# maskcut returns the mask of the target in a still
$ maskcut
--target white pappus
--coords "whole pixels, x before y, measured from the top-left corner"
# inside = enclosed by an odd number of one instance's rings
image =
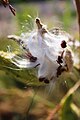
[[[36,18],[36,23],[38,28],[37,30],[30,33],[23,34],[20,36],[13,35],[9,35],[8,38],[17,41],[22,48],[23,49],[24,49],[26,56],[25,58],[22,58],[18,56],[15,56],[11,59],[12,63],[13,63],[20,68],[30,68],[37,67],[38,69],[38,77],[40,82],[44,81],[42,82],[48,83],[53,80],[54,81],[62,72],[67,71],[71,71],[72,69],[73,63],[71,49],[70,51],[69,46],[68,44],[71,38],[69,34],[62,31],[58,28],[54,28],[51,32],[47,30],[46,26],[42,24],[39,18]]]

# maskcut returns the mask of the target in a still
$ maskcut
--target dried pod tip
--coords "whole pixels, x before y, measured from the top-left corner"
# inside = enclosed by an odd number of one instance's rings
[[[41,22],[39,18],[36,18],[36,22],[38,29],[39,31],[40,29],[41,34],[47,33],[47,29],[45,27]]]
[[[36,18],[36,22],[38,29],[41,29],[43,25],[42,24],[39,18]]]

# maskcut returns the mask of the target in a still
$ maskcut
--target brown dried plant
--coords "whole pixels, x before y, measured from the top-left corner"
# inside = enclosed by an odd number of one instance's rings
[[[80,39],[80,0],[75,0],[75,2],[77,10],[78,19],[79,31],[79,41]]]
[[[1,2],[5,8],[6,7],[8,6],[10,10],[13,14],[15,16],[16,15],[16,11],[14,7],[9,3],[9,0],[1,0]]]

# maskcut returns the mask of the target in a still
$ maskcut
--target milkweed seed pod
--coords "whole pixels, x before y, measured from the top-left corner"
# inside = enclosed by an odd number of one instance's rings
[[[71,51],[68,49],[69,47],[68,43],[70,39],[70,35],[67,33],[62,31],[58,28],[54,28],[52,32],[48,31],[45,25],[41,23],[40,19],[38,18],[37,17],[35,23],[36,21],[37,27],[38,29],[29,33],[22,34],[21,36],[9,35],[8,38],[11,39],[15,40],[24,50],[25,56],[25,58],[21,58],[17,56],[16,56],[11,59],[14,64],[21,68],[30,68],[37,67],[38,69],[38,77],[40,82],[44,81],[42,82],[48,83],[52,80],[56,79],[65,71],[71,71],[72,69],[73,64],[72,55]]]

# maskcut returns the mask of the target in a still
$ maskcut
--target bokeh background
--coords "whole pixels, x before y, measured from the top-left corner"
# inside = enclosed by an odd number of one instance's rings
[[[23,33],[33,30],[35,27],[35,19],[36,17],[40,17],[41,21],[48,26],[48,29],[52,31],[53,27],[58,27],[64,30],[73,36],[73,41],[72,50],[75,54],[74,65],[72,73],[65,73],[60,76],[60,77],[53,86],[39,83],[37,78],[36,77],[36,71],[32,70],[16,70],[16,67],[6,60],[1,57],[0,58],[0,120],[49,120],[51,119],[47,119],[51,112],[61,101],[71,87],[73,87],[80,78],[80,67],[79,63],[80,49],[79,43],[74,43],[79,41],[77,17],[76,12],[76,7],[74,3],[74,0],[9,0],[12,5],[16,10],[16,16],[13,16],[10,11],[8,7],[4,8],[1,3],[0,6],[0,51],[8,52],[9,51],[16,51],[21,52],[21,50],[19,46],[14,42],[7,39],[7,36],[11,34],[21,35]],[[73,97],[69,98],[67,105],[62,113],[62,117],[61,114],[56,112],[54,116],[53,120],[76,120],[80,119],[78,113],[80,114],[80,87],[73,95]],[[75,103],[76,107],[74,111],[79,111],[76,113],[71,111],[71,109],[66,113],[68,105],[70,105],[70,100],[74,103]],[[66,115],[70,116],[68,119]]]

